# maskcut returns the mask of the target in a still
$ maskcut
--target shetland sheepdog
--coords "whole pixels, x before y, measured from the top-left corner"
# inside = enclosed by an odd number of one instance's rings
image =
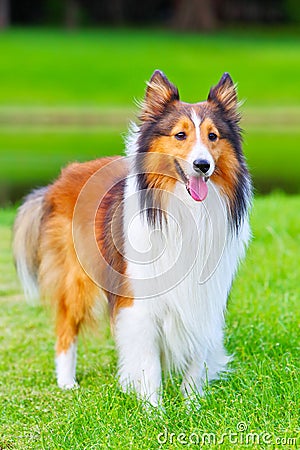
[[[13,247],[17,270],[27,296],[48,299],[54,309],[56,321],[56,374],[59,387],[69,389],[76,386],[76,358],[78,334],[82,328],[95,322],[100,305],[108,310],[118,353],[118,379],[124,391],[133,390],[143,400],[155,406],[160,405],[162,397],[162,375],[176,373],[182,377],[182,394],[189,399],[202,394],[205,384],[224,370],[229,359],[223,345],[224,315],[228,296],[239,261],[244,255],[250,234],[248,214],[252,196],[251,182],[243,153],[236,87],[228,73],[223,75],[217,85],[211,88],[206,101],[191,104],[180,101],[178,90],[161,71],[156,70],[147,84],[145,96],[141,106],[138,124],[132,124],[126,143],[126,157],[109,157],[83,163],[74,163],[63,169],[59,178],[52,184],[31,193],[20,208],[15,222]]]

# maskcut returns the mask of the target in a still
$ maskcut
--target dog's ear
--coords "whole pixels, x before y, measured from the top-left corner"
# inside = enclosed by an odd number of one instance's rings
[[[179,99],[179,95],[178,90],[167,78],[163,72],[156,70],[153,74],[150,80],[147,84],[146,94],[141,106],[142,106],[140,117],[141,121],[153,121],[159,116],[163,113],[166,107],[169,103]]]
[[[221,107],[231,120],[238,122],[240,120],[240,116],[238,112],[238,99],[237,95],[236,86],[228,73],[224,73],[217,85],[211,88],[208,97],[208,101],[212,102]]]

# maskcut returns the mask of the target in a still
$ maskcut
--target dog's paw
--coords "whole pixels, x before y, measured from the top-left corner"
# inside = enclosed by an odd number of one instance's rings
[[[79,389],[79,384],[74,380],[75,381],[65,382],[58,382],[58,387],[63,390],[72,390]]]

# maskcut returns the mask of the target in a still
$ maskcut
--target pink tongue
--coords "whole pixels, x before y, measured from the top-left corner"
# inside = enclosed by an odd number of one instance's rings
[[[197,201],[202,201],[207,197],[208,191],[207,183],[205,181],[203,177],[197,176],[191,176],[189,182],[189,187],[190,193],[193,199]]]

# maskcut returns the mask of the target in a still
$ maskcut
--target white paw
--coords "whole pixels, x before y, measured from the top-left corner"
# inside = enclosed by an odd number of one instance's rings
[[[58,380],[58,385],[62,390],[66,390],[77,389],[79,388],[79,384],[74,380],[73,380],[69,382],[59,382]]]

